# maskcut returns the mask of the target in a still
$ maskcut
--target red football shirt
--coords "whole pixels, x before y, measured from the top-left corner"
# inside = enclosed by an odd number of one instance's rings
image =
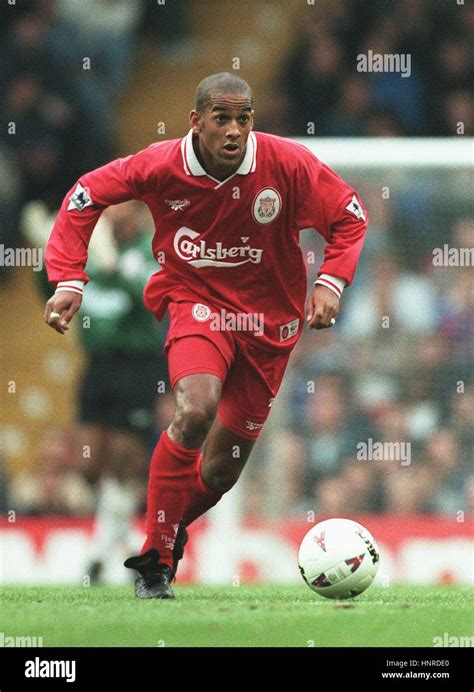
[[[46,248],[46,264],[50,281],[87,280],[85,270],[88,242],[100,214],[107,206],[135,199],[144,201],[150,209],[155,225],[153,252],[160,264],[160,270],[150,278],[145,290],[145,304],[161,320],[169,301],[189,300],[207,303],[226,313],[264,314],[264,336],[258,336],[260,347],[284,349],[294,346],[302,330],[307,283],[305,264],[299,244],[299,231],[308,228],[315,228],[327,241],[324,261],[318,273],[340,278],[348,285],[352,281],[366,231],[367,216],[354,191],[333,171],[319,160],[305,147],[287,139],[258,132],[250,133],[244,158],[237,172],[223,181],[216,180],[203,169],[194,153],[191,130],[185,138],[152,144],[137,154],[118,159],[82,176],[66,195]],[[242,338],[254,338],[250,332]]]

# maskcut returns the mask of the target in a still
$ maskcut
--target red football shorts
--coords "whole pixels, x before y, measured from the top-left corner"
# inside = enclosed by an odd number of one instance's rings
[[[261,349],[241,337],[239,332],[212,328],[212,320],[209,306],[190,302],[169,303],[170,325],[164,351],[168,356],[170,381],[173,388],[180,379],[188,375],[201,373],[214,374],[222,380],[223,386],[217,416],[225,427],[241,437],[252,440],[258,437],[280,386],[291,352],[276,353]]]

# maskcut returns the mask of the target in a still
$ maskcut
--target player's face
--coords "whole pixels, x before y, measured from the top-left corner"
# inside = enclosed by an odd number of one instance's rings
[[[248,98],[243,95],[229,95],[223,94],[215,97],[201,115],[196,111],[191,111],[190,122],[194,133],[199,135],[199,153],[206,171],[218,178],[226,177],[237,170],[245,154],[245,149],[250,132],[253,126],[253,110]]]

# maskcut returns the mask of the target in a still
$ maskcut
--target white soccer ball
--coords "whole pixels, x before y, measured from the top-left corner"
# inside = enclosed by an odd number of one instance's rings
[[[358,595],[368,588],[376,575],[379,563],[379,553],[377,545],[369,531],[356,522],[348,519],[335,518],[318,523],[307,532],[300,545],[298,560],[300,571],[304,580],[312,590],[324,597],[334,599],[347,599]]]

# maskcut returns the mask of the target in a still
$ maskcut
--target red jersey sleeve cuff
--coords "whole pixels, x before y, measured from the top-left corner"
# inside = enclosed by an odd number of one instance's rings
[[[318,277],[314,283],[316,285],[318,284],[323,285],[331,290],[340,298],[342,295],[345,285],[345,281],[339,278],[323,273]]]
[[[77,293],[83,296],[84,281],[78,280],[71,280],[69,281],[62,281],[58,282],[57,287],[55,292],[62,291],[69,291]]]

